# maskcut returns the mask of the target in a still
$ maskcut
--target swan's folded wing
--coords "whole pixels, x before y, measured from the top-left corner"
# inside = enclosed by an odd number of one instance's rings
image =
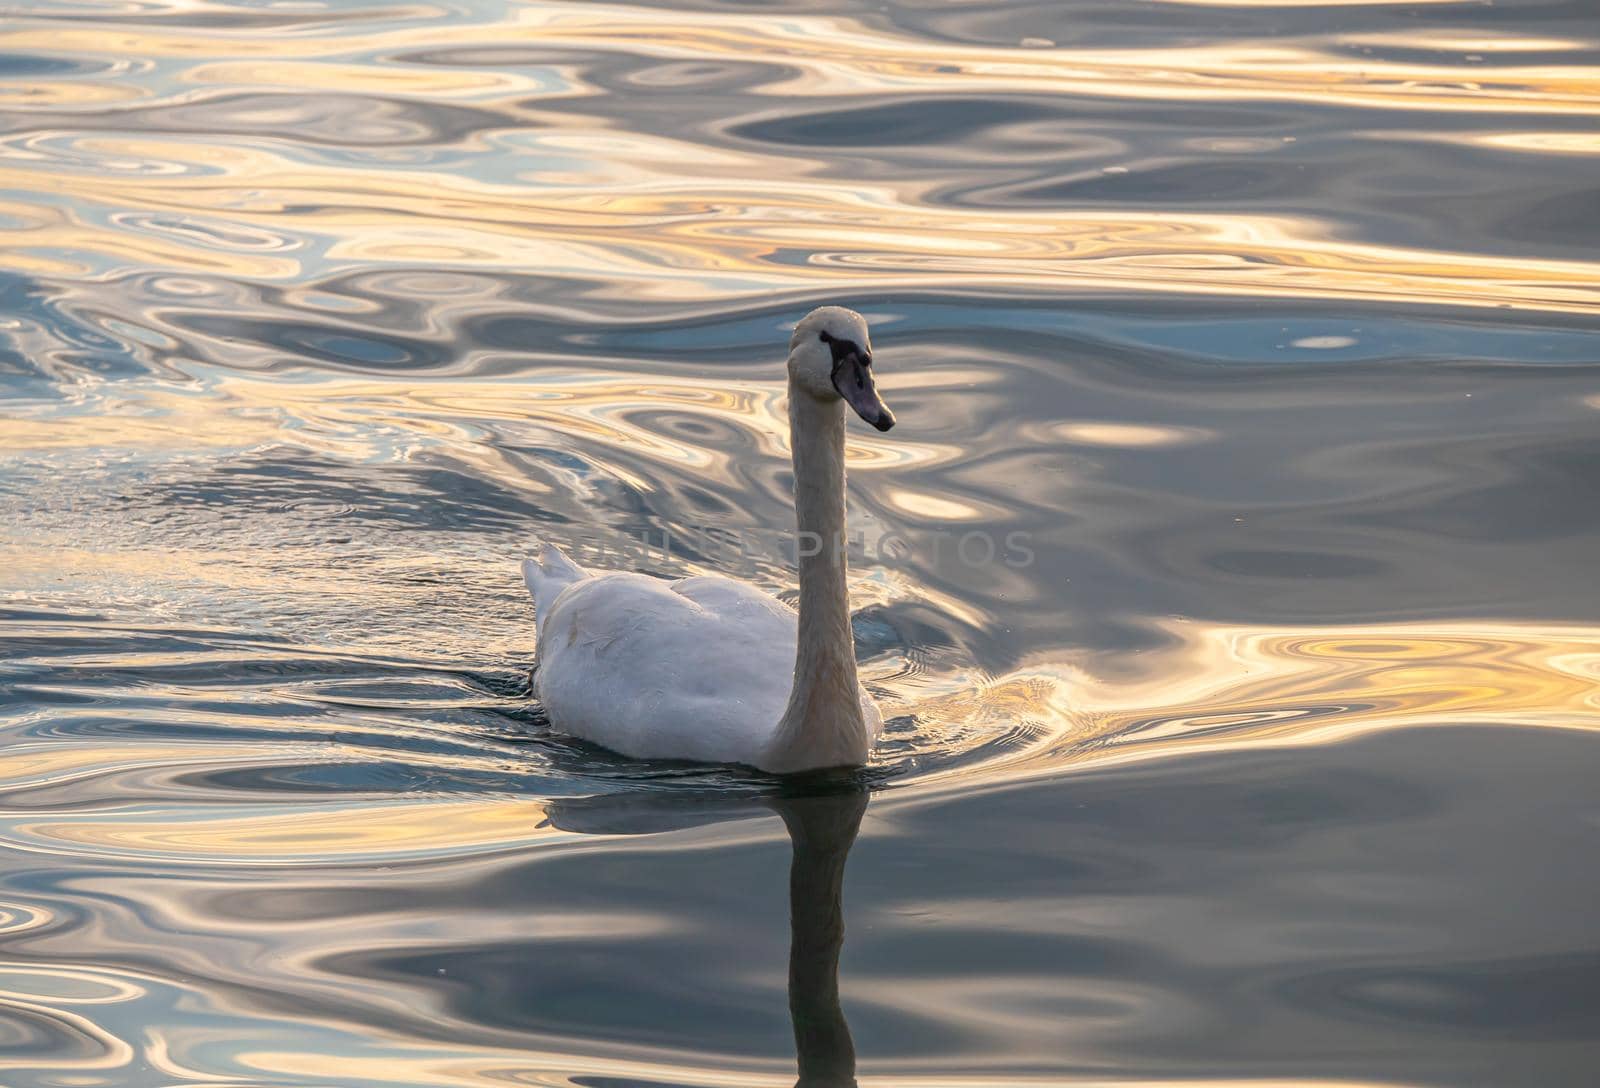
[[[797,623],[794,611],[770,594],[750,584],[715,575],[703,575],[678,580],[669,584],[673,592],[693,602],[704,610],[738,622],[747,619],[756,622],[768,616],[788,627]]]
[[[791,682],[795,648],[795,614],[771,597],[726,579],[702,578],[673,583],[639,574],[618,572],[595,575],[572,584],[551,604],[539,638],[537,688],[553,726],[638,758],[674,758],[750,763],[759,755],[783,711]]]

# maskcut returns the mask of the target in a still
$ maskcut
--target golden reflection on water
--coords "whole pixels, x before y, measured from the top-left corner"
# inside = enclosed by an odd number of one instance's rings
[[[790,294],[862,296],[894,312],[892,293],[1147,291],[1287,300],[1366,299],[1594,313],[1600,265],[1591,254],[1489,229],[1430,240],[1361,218],[1367,194],[1316,186],[1351,147],[1500,155],[1532,170],[1600,152],[1581,124],[1600,108],[1600,76],[1579,40],[1421,25],[1414,32],[1255,37],[1138,48],[939,43],[864,18],[533,3],[475,23],[452,8],[396,7],[366,20],[310,11],[286,33],[251,25],[176,26],[229,5],[127,5],[130,23],[8,20],[0,51],[80,62],[80,75],[0,81],[6,268],[47,282],[89,335],[26,360],[59,395],[0,425],[0,468],[50,485],[15,505],[26,527],[0,541],[8,593],[141,615],[122,635],[189,641],[187,649],[92,649],[118,629],[7,626],[43,648],[0,661],[0,678],[35,669],[6,728],[32,732],[0,753],[0,847],[76,880],[61,906],[0,902],[0,936],[113,950],[179,934],[148,977],[111,967],[0,961],[0,1006],[47,1022],[76,1048],[57,1056],[57,1079],[104,1083],[136,1061],[178,1080],[217,1079],[213,1046],[235,1064],[223,1078],[425,1084],[573,1083],[579,1074],[677,1084],[791,1084],[784,1063],[620,1044],[486,1046],[313,1014],[314,1028],[230,987],[274,955],[282,985],[414,1016],[413,998],[452,1031],[480,1028],[445,998],[327,969],[336,954],[509,941],[680,935],[671,910],[474,913],[468,930],[419,908],[381,935],[333,927],[306,946],[285,939],[305,918],[241,928],[204,897],[265,888],[310,898],[323,870],[380,889],[404,865],[441,882],[527,854],[541,861],[590,848],[559,820],[551,781],[586,786],[525,727],[525,678],[469,672],[528,662],[528,615],[506,563],[531,528],[614,533],[690,517],[696,500],[737,525],[788,525],[782,383],[630,358],[627,335],[573,364],[575,341],[474,347],[466,322],[544,306],[601,343],[651,302],[722,315]],[[936,639],[881,652],[863,670],[893,721],[877,756],[882,809],[1119,763],[1342,741],[1374,731],[1469,725],[1592,731],[1600,720],[1600,628],[1492,619],[1364,624],[1152,622],[1162,647],[1130,657],[1034,640],[994,675]],[[1065,402],[1013,421],[1000,388],[1014,360],[897,370],[885,360],[885,391],[942,403],[889,438],[852,430],[848,458],[873,528],[1004,525],[1029,503],[1012,461],[972,461],[987,430],[1007,428],[1005,454],[1049,450],[1053,480],[1087,478],[1094,458],[1203,455],[1236,435],[1214,420],[1110,418]],[[964,978],[855,978],[847,996],[996,1038],[1061,1036],[1047,1000],[1094,998],[1107,1018],[1162,1002],[1126,980],[1039,982],[998,973]],[[1040,586],[1002,570],[982,593],[863,563],[852,600],[1000,638]],[[880,148],[874,107],[978,101],[991,115],[970,139]],[[674,89],[732,72],[717,109],[668,121],[607,104],[621,86]],[[96,1010],[168,999],[248,1019],[255,1033],[230,1034],[202,1019],[141,1028],[136,1048]],[[1175,101],[1209,103],[1225,120],[1164,143],[1128,118]],[[241,325],[274,317],[361,342],[320,362]],[[1244,181],[1163,194],[1163,170],[1224,160]],[[904,1063],[864,1082],[918,1088],[995,1082]],[[452,506],[413,479],[442,464],[486,495]],[[1363,7],[1368,0],[1167,0],[1201,8]],[[584,284],[578,298],[515,298],[510,273]],[[1450,193],[1382,171],[1353,180],[1413,201]],[[146,369],[133,379],[96,370],[104,334]],[[1294,350],[1344,350],[1359,343],[1340,328],[1289,340]],[[390,277],[369,297],[328,287],[342,273]],[[678,842],[722,847],[772,836],[760,826]],[[434,518],[399,519],[382,501],[441,504]],[[1066,103],[1071,114],[1009,117],[1010,103]],[[1090,1084],[1081,1077],[1006,1075],[1007,1084]],[[1350,1088],[1380,1081],[1273,1079],[1272,1084]],[[1119,1085],[1258,1084],[1196,1076]],[[316,471],[325,491],[307,499],[287,484]],[[126,277],[146,275],[151,298],[120,298]],[[210,642],[243,629],[285,641]],[[58,319],[46,306],[3,327]]]
[[[310,809],[304,805],[268,806],[261,813],[230,813],[191,808],[168,812],[123,813],[112,819],[94,816],[11,819],[7,837],[12,848],[83,857],[103,856],[208,866],[302,866],[315,863],[359,864],[497,851],[530,845],[537,840],[570,837],[549,825],[541,800],[492,797],[461,801],[430,799],[422,803],[356,803],[325,801]]]
[[[580,1084],[568,1074],[539,1074],[541,1069],[581,1067],[579,1076],[706,1088],[794,1088],[794,1074],[728,1066],[700,1066],[664,1060],[614,1060],[549,1051],[529,1051],[515,1059],[491,1050],[476,1055],[467,1048],[453,1048],[449,1054],[394,1055],[381,1058],[316,1054],[299,1051],[257,1051],[241,1056],[250,1067],[271,1074],[310,1077],[325,1076],[331,1069],[354,1083],[363,1077],[376,1084],[434,1085],[473,1088],[510,1083],[557,1087]],[[1343,1079],[1191,1077],[1164,1079],[1118,1077],[1110,1080],[1007,1072],[1003,1083],[1031,1088],[1265,1088],[1410,1088],[1405,1082]],[[858,1082],[866,1088],[994,1088],[998,1080],[992,1075],[963,1075],[959,1073],[864,1074]]]
[[[1091,667],[1038,663],[980,685],[964,677],[943,694],[923,696],[908,707],[923,727],[951,738],[991,733],[1005,723],[1029,723],[1035,736],[1024,748],[951,772],[956,778],[1014,779],[1054,773],[1066,766],[1166,757],[1239,747],[1338,743],[1375,730],[1443,725],[1489,725],[1600,730],[1600,630],[1578,626],[1543,626],[1487,621],[1477,623],[1376,625],[1351,630],[1329,629],[1264,630],[1238,626],[1164,625],[1176,646],[1140,657],[1137,674],[1118,661],[1115,671],[1097,675]]]
[[[544,438],[554,446],[576,444],[592,451],[596,465],[629,476],[626,465],[606,462],[604,450],[725,484],[736,484],[735,456],[698,436],[678,437],[662,423],[664,413],[680,409],[700,426],[714,424],[748,437],[750,446],[737,457],[757,456],[772,470],[788,463],[788,425],[782,382],[661,375],[578,373],[549,366],[535,376],[496,381],[430,376],[407,380],[306,375],[303,380],[224,375],[209,383],[204,397],[157,390],[142,391],[86,428],[73,419],[16,419],[0,430],[0,458],[54,450],[144,450],[177,454],[210,447],[246,449],[257,444],[289,440],[305,448],[365,461],[405,460],[423,446],[445,448],[487,476],[520,488],[531,486],[522,467],[508,463],[504,450],[476,440],[485,424],[505,425],[532,439]],[[961,448],[898,435],[892,440],[852,431],[846,454],[851,471],[928,469],[960,460]],[[960,373],[918,380],[921,391],[960,385],[964,380]],[[882,385],[888,396],[911,375],[889,375]]]
[[[224,753],[209,745],[118,744],[102,742],[92,747],[80,746],[12,745],[0,762],[0,774],[9,789],[23,789],[47,783],[56,786],[100,774],[113,767],[121,773],[145,767],[173,767],[192,762],[214,767],[217,763],[248,763],[283,757],[281,748],[234,743]]]
[[[1210,431],[1200,427],[1103,422],[1097,421],[1065,421],[1051,425],[1049,435],[1068,443],[1116,448],[1150,448],[1180,446],[1204,441],[1213,436]]]
[[[1477,141],[1486,146],[1544,154],[1600,155],[1600,133],[1519,132],[1515,133],[1494,133],[1479,137]]]
[[[371,155],[347,165],[285,141],[224,135],[52,134],[48,146],[14,139],[0,185],[26,193],[50,174],[50,190],[78,207],[212,214],[281,239],[274,249],[187,244],[66,213],[19,238],[36,268],[70,269],[69,255],[259,279],[285,281],[323,272],[325,263],[551,269],[605,283],[627,282],[631,297],[683,301],[780,290],[855,291],[977,284],[1017,288],[1084,287],[1306,297],[1395,298],[1577,310],[1595,305],[1596,262],[1512,252],[1444,252],[1360,238],[1331,215],[1242,210],[951,206],[928,179],[879,171],[871,182],[829,177],[831,160],[796,146],[781,151],[712,131],[665,134],[554,108],[599,93],[562,51],[706,64],[759,60],[784,66],[785,77],[744,88],[750,102],[850,96],[1081,95],[1108,98],[1335,104],[1363,110],[1457,110],[1482,115],[1589,115],[1600,101],[1600,71],[1582,66],[1445,63],[1439,50],[1480,48],[1480,43],[1388,34],[1373,46],[1431,50],[1438,63],[1341,54],[1330,41],[1231,42],[1152,49],[1019,49],[945,43],[935,65],[922,41],[840,17],[658,11],[617,5],[532,4],[493,24],[395,26],[376,32],[274,37],[218,30],[19,26],[0,34],[0,48],[184,61],[156,100],[179,104],[214,86],[271,94],[305,89],[420,103],[470,103],[502,126],[474,134],[474,142],[515,133],[526,148],[488,176]],[[538,75],[501,68],[338,61],[333,58],[467,47],[544,50]],[[1588,152],[1585,136],[1532,130],[1435,136],[1513,150]],[[293,131],[300,100],[286,97],[283,109],[240,110],[228,123]],[[427,137],[425,123],[395,116],[390,139]],[[1506,37],[1499,50],[1549,48],[1553,43]],[[1083,179],[1099,178],[1103,157],[1084,165]],[[317,257],[290,253],[312,239]],[[288,206],[296,241],[283,233]]]
[[[1094,674],[1091,668],[1039,661],[992,680],[966,673],[882,680],[888,715],[915,714],[917,752],[947,754],[975,748],[978,757],[943,771],[936,766],[899,784],[895,795],[911,801],[975,782],[991,785],[1057,774],[1064,769],[1260,746],[1331,744],[1382,729],[1468,724],[1592,730],[1600,723],[1600,630],[1483,622],[1474,624],[1380,625],[1357,629],[1267,630],[1228,626],[1171,625],[1175,647],[1140,657],[1138,673]],[[573,837],[549,823],[546,803],[530,797],[445,797],[400,801],[286,801],[253,805],[155,806],[116,813],[12,813],[3,836],[10,848],[53,855],[118,857],[202,866],[352,864],[502,852]],[[5,778],[18,787],[111,771],[124,778],[146,769],[263,764],[286,750],[232,741],[175,746],[37,745],[4,758]],[[308,747],[295,758],[339,760],[339,750]],[[987,755],[982,748],[1009,734],[1016,741]],[[890,748],[879,761],[905,758]],[[295,723],[278,723],[292,737]]]
[[[219,168],[259,193],[251,209],[208,179],[116,180],[63,175],[56,188],[87,205],[130,205],[166,210],[205,207],[266,230],[280,228],[283,204],[319,204],[331,190],[345,193],[363,209],[303,211],[295,226],[327,239],[325,258],[339,262],[449,265],[514,270],[551,268],[604,281],[626,280],[636,298],[684,301],[785,289],[883,290],[966,284],[1038,288],[1051,284],[1243,294],[1410,299],[1498,305],[1509,299],[1551,310],[1592,308],[1597,268],[1592,262],[1502,255],[1452,253],[1351,240],[1307,217],[1209,213],[983,210],[916,205],[886,191],[834,191],[817,184],[788,183],[782,193],[666,177],[642,186],[607,190],[603,210],[584,214],[567,199],[551,199],[519,187],[498,188],[394,170],[350,175],[271,160],[265,153],[164,142],[123,140],[101,144],[140,163]],[[29,247],[56,253],[92,252],[123,261],[262,279],[294,279],[313,271],[291,257],[199,247],[71,222],[29,231]],[[34,169],[0,168],[0,185],[32,186]],[[774,263],[773,251],[810,251],[805,264]],[[720,205],[743,208],[736,219],[706,218]],[[441,188],[450,214],[441,214]]]

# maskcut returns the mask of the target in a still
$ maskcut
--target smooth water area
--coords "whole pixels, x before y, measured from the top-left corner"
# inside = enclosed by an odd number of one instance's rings
[[[772,1085],[881,1085],[1590,1085],[1600,1056],[1600,576],[1600,22],[1588,0],[1381,3],[1248,0],[542,3],[309,0],[28,0],[0,20],[0,1083],[9,1088]],[[553,734],[528,693],[534,628],[515,562],[540,538],[593,562],[670,575],[721,571],[793,597],[782,362],[790,323],[820,302],[852,304],[872,319],[879,384],[902,422],[888,435],[852,423],[849,457],[858,653],[889,730],[864,773],[786,786],[733,769],[638,765]]]

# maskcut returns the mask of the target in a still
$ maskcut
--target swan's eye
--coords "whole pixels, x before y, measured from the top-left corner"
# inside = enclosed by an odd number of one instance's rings
[[[835,369],[845,360],[853,356],[864,366],[870,365],[870,355],[862,351],[852,339],[837,337],[825,331],[821,331],[818,338],[829,346]]]

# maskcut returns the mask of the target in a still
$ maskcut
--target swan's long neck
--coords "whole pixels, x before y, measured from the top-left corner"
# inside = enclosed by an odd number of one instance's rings
[[[845,406],[841,400],[821,401],[791,382],[788,397],[794,473],[800,594],[797,649],[793,686],[788,704],[763,761],[763,769],[780,773],[835,766],[864,763],[869,741],[860,703],[848,595],[844,447]]]

